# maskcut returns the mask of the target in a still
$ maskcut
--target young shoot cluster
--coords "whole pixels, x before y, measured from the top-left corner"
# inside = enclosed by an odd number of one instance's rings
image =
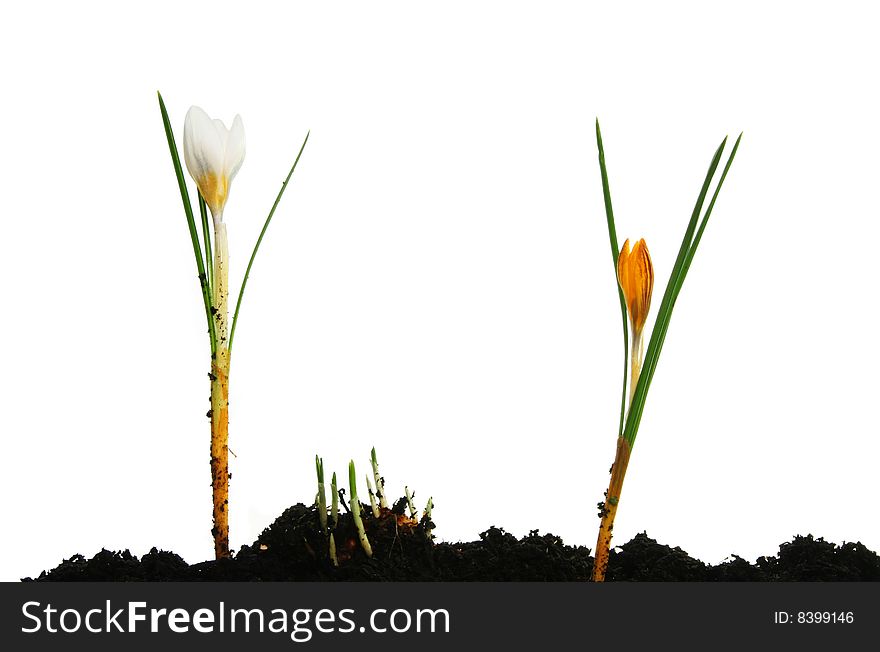
[[[338,567],[337,546],[335,534],[339,523],[338,510],[340,495],[335,472],[333,473],[331,483],[331,498],[330,513],[328,519],[323,459],[316,455],[315,462],[318,487],[315,502],[320,530],[327,539],[329,555],[333,565]],[[367,557],[372,557],[373,551],[364,523],[362,515],[364,508],[361,504],[358,493],[355,463],[351,460],[348,467],[349,487],[349,505],[359,544]],[[380,475],[375,448],[371,452],[372,482],[369,474],[365,476],[370,505],[370,512],[374,519],[378,519],[385,513],[390,515],[391,511],[386,498],[384,478]],[[418,519],[417,510],[413,501],[414,495],[406,486],[405,491],[406,502],[411,519]],[[433,506],[433,499],[429,498],[422,516],[424,522],[430,524]],[[426,531],[429,538],[433,536],[430,525]]]

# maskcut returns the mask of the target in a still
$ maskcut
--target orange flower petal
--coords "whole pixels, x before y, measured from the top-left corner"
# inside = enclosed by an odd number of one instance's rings
[[[644,239],[640,239],[630,251],[628,238],[624,244],[619,255],[617,267],[618,273],[618,280],[626,302],[634,334],[640,333],[645,324],[650,307],[654,277],[652,262]]]

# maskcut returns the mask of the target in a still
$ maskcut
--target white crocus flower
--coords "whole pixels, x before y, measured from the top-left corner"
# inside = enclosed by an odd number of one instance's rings
[[[243,163],[245,152],[245,133],[240,115],[235,116],[231,129],[227,129],[221,120],[212,120],[204,110],[193,105],[186,114],[183,141],[185,163],[190,174],[194,179],[203,198],[210,209],[215,222],[222,220],[223,211],[232,181]]]

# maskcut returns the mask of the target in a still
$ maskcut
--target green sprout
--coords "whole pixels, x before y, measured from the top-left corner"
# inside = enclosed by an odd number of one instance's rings
[[[326,534],[328,528],[327,519],[327,511],[324,479],[323,460],[316,455],[315,458],[318,483],[317,504],[317,508],[321,530]]]
[[[432,497],[429,497],[425,509],[423,513],[423,520],[428,524],[426,527],[426,534],[429,539],[431,539],[433,535],[432,534],[433,528],[430,527],[431,518],[432,518],[433,501]]]
[[[331,527],[335,529],[338,523],[338,506],[339,498],[338,493],[336,473],[332,473],[331,488],[332,493],[331,502],[331,519],[332,523]]]
[[[333,532],[331,532],[329,538],[329,542],[328,546],[331,562],[334,567],[338,567],[339,565],[336,549],[335,537]]]
[[[376,501],[370,478],[368,473],[365,477],[367,485],[371,508],[374,517],[377,518],[380,516],[380,511]]]
[[[378,465],[375,447],[373,447],[371,451],[371,464],[375,482],[376,494],[379,500],[380,507],[385,509],[389,508],[385,494],[384,479],[379,475]]]
[[[192,106],[186,114],[183,139],[185,164],[197,187],[201,234],[197,226],[172,127],[162,96],[158,94],[160,112],[192,244],[208,328],[211,362],[209,374],[211,393],[211,407],[208,414],[211,420],[210,464],[212,483],[213,520],[212,535],[214,539],[216,558],[229,557],[228,391],[232,346],[242,300],[252,266],[266,231],[308,140],[307,134],[257,238],[239,290],[231,326],[228,321],[229,274],[226,224],[223,220],[226,203],[232,182],[243,162],[245,153],[244,128],[240,117],[236,116],[229,130],[220,120],[213,120],[199,107]],[[209,208],[213,224],[207,218]]]
[[[338,522],[338,496],[336,484],[336,475],[334,471],[331,482],[331,519],[328,529],[328,523],[327,508],[325,490],[323,460],[316,454],[316,468],[318,483],[318,492],[316,498],[316,507],[318,514],[319,522],[322,533],[328,537],[328,547],[330,559],[334,566],[338,566],[338,560],[336,554],[336,548],[334,531]]]
[[[592,574],[592,581],[604,581],[607,570],[612,532],[627,467],[641,421],[646,399],[665,340],[673,309],[714,206],[742,138],[742,134],[737,138],[705,212],[703,206],[726,144],[726,136],[714,154],[694,208],[661,302],[646,352],[642,355],[642,330],[648,313],[653,285],[653,267],[644,240],[639,240],[630,252],[628,239],[621,250],[618,245],[601,131],[596,120],[596,132],[599,162],[610,245],[617,278],[619,299],[623,326],[624,352],[623,384],[617,447],[605,501],[600,504],[600,525]],[[629,407],[627,412],[627,367],[631,368]],[[627,312],[632,332],[627,328]],[[631,347],[632,361],[628,358]]]
[[[356,527],[361,545],[367,557],[372,557],[372,550],[366,534],[360,512],[360,504],[358,498],[356,484],[356,477],[354,461],[351,459],[349,467],[350,499],[350,504],[352,517]]]
[[[405,494],[406,500],[410,514],[410,518],[416,518],[417,512],[412,499],[414,495],[409,491],[408,486],[405,486]]]

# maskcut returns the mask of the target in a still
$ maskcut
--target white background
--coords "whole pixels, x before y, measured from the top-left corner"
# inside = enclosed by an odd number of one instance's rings
[[[263,219],[308,128],[312,137],[255,264],[239,323],[231,375],[232,546],[250,543],[288,504],[314,499],[314,453],[341,473],[352,456],[362,476],[374,444],[392,493],[415,487],[417,505],[434,496],[437,534],[443,540],[471,540],[493,523],[521,536],[534,527],[593,548],[616,437],[622,344],[595,146],[594,118],[601,118],[620,238],[646,237],[656,268],[658,303],[711,155],[725,134],[746,134],[676,308],[631,462],[615,531],[618,545],[641,531],[714,564],[734,552],[753,561],[800,532],[879,548],[876,399],[878,117],[876,20],[867,3],[681,3],[261,3],[32,3],[6,7],[0,27],[3,138],[0,153],[0,332],[3,348],[0,382],[0,579],[34,575],[73,554],[128,548],[139,555],[158,545],[195,562],[211,557],[207,335],[191,248],[158,111],[156,89],[162,90],[179,140],[186,110],[193,103],[227,122],[242,114],[249,148],[226,209],[235,288]]]

